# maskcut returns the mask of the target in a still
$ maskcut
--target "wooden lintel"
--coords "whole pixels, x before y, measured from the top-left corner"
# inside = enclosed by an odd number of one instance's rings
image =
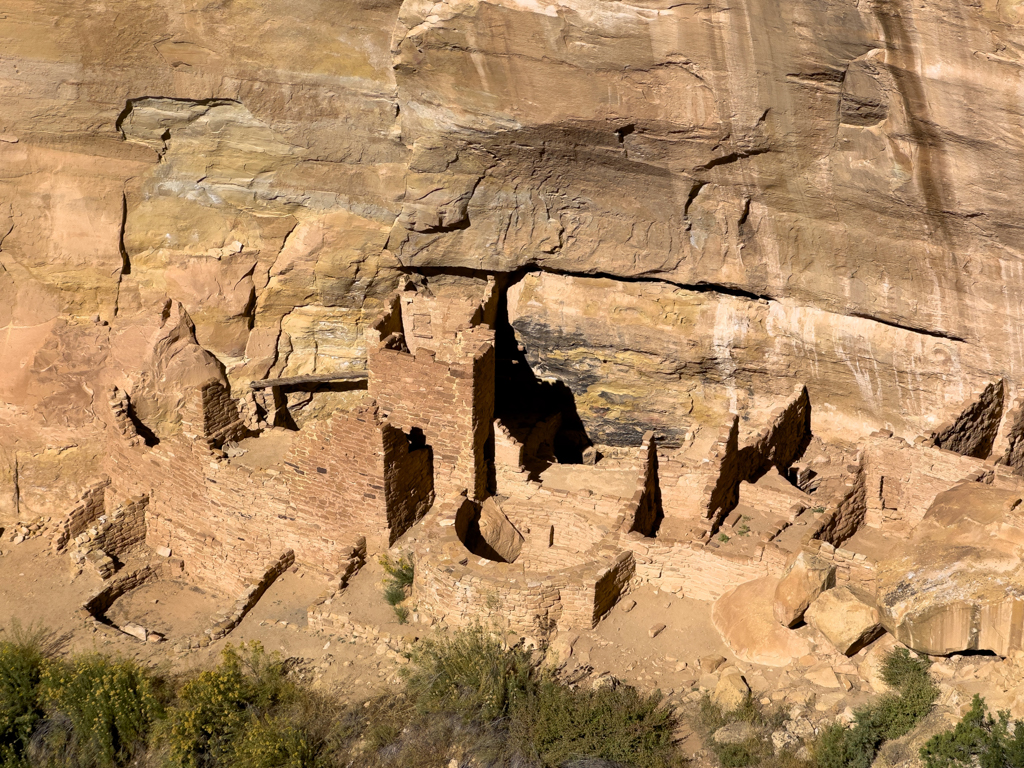
[[[337,373],[304,375],[292,377],[284,377],[272,379],[256,380],[250,382],[250,388],[259,389],[273,387],[280,387],[307,384],[356,381],[368,380],[368,372],[359,372],[343,373]]]

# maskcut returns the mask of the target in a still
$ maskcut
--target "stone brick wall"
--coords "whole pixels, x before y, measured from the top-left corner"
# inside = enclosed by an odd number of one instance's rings
[[[395,347],[384,333],[396,325],[392,312],[366,331],[370,393],[390,423],[404,430],[421,429],[433,453],[435,489],[440,497],[467,490],[472,498],[483,499],[487,494],[489,460],[493,454],[492,430],[495,380],[493,330],[480,325],[460,331],[440,350],[419,346],[416,356]]]
[[[130,403],[126,393],[118,387],[113,387],[108,402],[112,417],[111,422],[114,429],[131,445],[139,445],[144,442],[129,414]]]
[[[111,440],[107,469],[121,493],[149,495],[147,545],[167,548],[186,561],[190,575],[235,594],[261,574],[263,560],[269,553],[293,550],[300,561],[333,573],[337,570],[339,554],[358,536],[368,536],[372,552],[383,550],[431,501],[427,451],[409,451],[407,438],[398,430],[381,423],[377,409],[369,404],[312,424],[299,434],[279,467],[260,471],[223,460],[202,440],[192,440],[185,434],[166,439],[151,449]],[[388,489],[397,505],[389,516]],[[385,472],[385,452],[391,461]]]
[[[225,442],[242,439],[247,436],[248,432],[242,410],[237,402],[231,398],[229,392],[223,384],[214,380],[199,387],[198,397],[188,398],[182,412],[182,431],[206,440],[210,447],[220,448]]]
[[[644,435],[639,453],[640,471],[636,490],[632,499],[629,511],[626,515],[627,530],[638,532],[647,536],[653,535],[658,523],[663,516],[660,486],[658,479],[658,456],[653,432],[649,431]]]
[[[629,533],[622,537],[622,544],[632,551],[636,565],[636,582],[649,583],[663,590],[705,601],[716,600],[732,587],[782,570],[785,561],[778,563],[775,558],[764,558],[764,547],[760,547],[754,557],[747,557],[727,552],[718,551],[701,542],[646,538],[636,533]]]
[[[863,459],[866,509],[865,523],[870,526],[890,531],[908,531],[919,523],[936,495],[964,479],[973,472],[986,466],[984,461],[923,444],[911,445],[897,437],[892,437],[885,433],[876,433],[866,442]]]
[[[788,404],[772,409],[767,426],[758,434],[749,439],[740,440],[738,417],[732,417],[729,424],[722,427],[716,447],[711,451],[711,463],[716,467],[715,479],[706,486],[701,499],[702,514],[708,523],[705,538],[710,538],[726,515],[736,506],[739,498],[739,488],[742,481],[752,482],[772,465],[783,472],[802,451],[810,435],[810,401],[806,387],[800,386]]]
[[[471,554],[460,540],[459,529],[472,517],[471,500],[440,502],[435,508],[436,519],[430,519],[431,529],[440,529],[440,535],[432,535],[430,546],[421,548],[415,554],[414,596],[419,610],[446,622],[450,626],[467,626],[476,622],[493,623],[514,632],[535,636],[565,628],[590,629],[627,589],[634,572],[632,554],[615,545],[616,534],[609,531],[607,540],[595,542],[567,567],[564,555],[551,563],[554,569],[545,571],[535,570],[537,560],[526,568],[521,559],[514,563],[500,563]]]
[[[383,424],[381,430],[383,449],[383,465],[385,485],[385,504],[389,533],[388,545],[392,544],[429,510],[434,501],[434,484],[432,452],[429,446],[410,451],[410,442],[405,433],[389,424]]]
[[[846,482],[845,489],[836,500],[832,502],[818,520],[809,538],[827,543],[834,547],[838,547],[854,535],[865,522],[868,511],[866,495],[867,474],[862,466],[858,466],[852,478]]]
[[[231,607],[214,618],[214,623],[205,633],[214,641],[223,637],[232,631],[255,605],[266,591],[295,561],[293,550],[288,550],[266,566],[263,572],[257,580],[246,585]]]
[[[862,553],[856,553],[842,547],[834,547],[829,542],[814,539],[805,542],[805,550],[819,558],[835,564],[837,584],[859,586],[873,595],[875,589],[877,576],[877,566],[875,561]]]
[[[147,496],[137,496],[118,504],[113,511],[96,520],[95,524],[73,538],[71,543],[70,554],[73,560],[80,562],[85,559],[90,552],[97,550],[110,557],[121,558],[132,549],[144,543],[146,535],[146,523],[145,514],[149,500]]]
[[[111,482],[109,478],[103,478],[87,486],[69,512],[55,524],[54,533],[51,540],[51,545],[54,551],[63,551],[72,539],[82,534],[104,514],[106,506],[106,491]]]

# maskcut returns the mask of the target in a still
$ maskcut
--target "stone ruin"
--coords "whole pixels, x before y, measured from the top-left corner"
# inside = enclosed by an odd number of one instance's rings
[[[52,547],[108,581],[82,608],[82,617],[110,629],[106,612],[118,597],[153,578],[184,578],[232,598],[195,644],[203,645],[232,631],[279,574],[296,562],[322,575],[330,586],[307,613],[311,628],[340,629],[348,619],[332,612],[332,600],[367,559],[395,550],[415,562],[413,597],[418,616],[452,627],[489,622],[527,636],[593,628],[625,594],[643,583],[696,599],[721,602],[724,617],[741,584],[771,583],[775,630],[809,620],[846,652],[885,628],[910,646],[933,654],[986,649],[1002,655],[1024,647],[1024,579],[1016,580],[1024,534],[1021,470],[1024,466],[1024,407],[1004,408],[1003,382],[996,382],[956,410],[941,428],[912,442],[878,431],[859,445],[827,445],[811,433],[811,401],[804,386],[766,412],[731,416],[721,425],[698,425],[678,447],[663,447],[651,432],[630,450],[588,445],[583,463],[559,463],[552,448],[563,425],[558,412],[531,419],[496,415],[496,285],[490,280],[482,291],[406,289],[392,297],[385,312],[367,330],[367,395],[358,406],[292,432],[268,427],[250,398],[235,399],[218,380],[188,390],[179,433],[149,445],[123,391],[111,391],[106,476],[89,486],[53,531]],[[986,557],[978,531],[1007,542],[1000,561],[949,588],[940,575],[958,562],[933,535],[937,520],[963,529],[958,553],[971,546]],[[828,627],[828,600],[855,614],[844,599],[866,610],[867,624],[849,644]],[[738,655],[762,660],[768,656],[737,638],[744,633],[725,618],[717,624]],[[119,567],[130,551],[153,557],[136,570]],[[112,627],[145,640],[162,639],[142,627]],[[937,574],[927,585],[906,576],[914,568]],[[247,450],[265,456],[263,463],[246,461]]]

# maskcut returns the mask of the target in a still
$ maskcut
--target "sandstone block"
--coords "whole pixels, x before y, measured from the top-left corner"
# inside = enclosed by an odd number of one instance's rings
[[[835,647],[841,653],[851,656],[877,638],[884,631],[879,622],[879,612],[875,606],[866,602],[848,587],[839,587],[823,593],[811,604],[806,613],[807,622],[821,632]]]
[[[795,632],[780,625],[772,614],[772,598],[776,584],[775,578],[761,578],[741,585],[725,593],[712,607],[712,621],[722,638],[737,657],[745,661],[770,666],[785,666],[811,650],[810,643]]]
[[[755,738],[757,734],[756,730],[750,723],[743,721],[738,721],[727,725],[715,731],[711,738],[717,743],[724,744],[740,744]]]
[[[833,689],[839,689],[842,687],[838,678],[835,673],[829,665],[824,663],[810,669],[803,677],[813,684],[824,688]]]
[[[143,642],[146,642],[147,638],[147,632],[145,628],[139,625],[132,623],[128,623],[121,626],[121,630],[125,633],[130,635],[138,639]]]
[[[787,627],[793,627],[801,622],[808,607],[821,593],[835,586],[835,576],[836,570],[834,565],[801,550],[782,574],[774,595],[773,612],[776,620]]]
[[[728,672],[723,674],[712,694],[712,701],[726,711],[733,711],[742,705],[750,693],[750,689],[742,675],[738,672]]]
[[[485,500],[481,506],[479,525],[481,535],[490,547],[508,563],[515,562],[522,549],[524,538],[503,512],[497,502],[492,497]]]

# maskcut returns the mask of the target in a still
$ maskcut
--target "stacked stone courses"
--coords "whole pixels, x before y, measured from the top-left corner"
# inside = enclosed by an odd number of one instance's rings
[[[106,476],[88,488],[51,530],[53,547],[113,578],[85,611],[98,620],[119,594],[168,572],[234,597],[231,607],[214,617],[204,639],[188,638],[186,649],[228,634],[276,578],[294,562],[323,575],[331,586],[307,612],[309,627],[359,634],[351,617],[334,614],[335,598],[366,560],[391,549],[414,562],[413,602],[417,616],[452,627],[487,621],[533,637],[561,629],[589,630],[628,592],[643,584],[710,602],[747,581],[780,574],[801,549],[834,563],[838,581],[873,588],[877,549],[916,526],[937,494],[960,482],[989,482],[1015,471],[1021,408],[1002,417],[1003,385],[997,381],[944,420],[942,428],[911,443],[884,431],[872,434],[853,457],[816,464],[802,457],[811,441],[811,400],[804,386],[754,420],[733,415],[710,436],[705,432],[686,449],[660,450],[655,433],[645,433],[639,447],[588,460],[590,465],[557,465],[552,448],[562,417],[550,414],[504,423],[495,417],[495,287],[490,281],[480,296],[408,289],[396,295],[366,332],[368,391],[360,404],[304,426],[269,463],[246,465],[240,445],[260,443],[254,400],[235,399],[219,380],[186,391],[179,432],[148,446],[132,416],[128,394],[112,389]],[[134,574],[115,575],[115,560],[144,544],[161,559]],[[992,443],[1004,444],[1007,467],[966,455]]]

